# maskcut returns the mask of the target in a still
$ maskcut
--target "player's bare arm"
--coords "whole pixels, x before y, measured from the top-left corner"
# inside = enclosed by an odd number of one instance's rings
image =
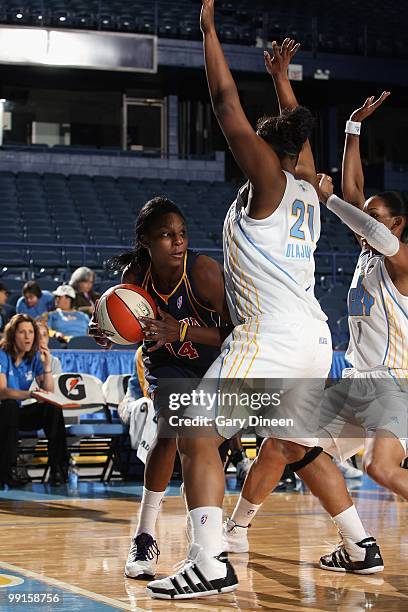
[[[408,245],[400,239],[404,229],[404,220],[402,216],[393,218],[390,221],[391,226],[389,227],[373,218],[362,210],[357,213],[357,211],[352,212],[350,203],[339,201],[338,205],[345,209],[341,212],[337,213],[340,218],[344,222],[354,230],[353,224],[359,224],[362,228],[366,221],[368,230],[373,237],[370,241],[368,233],[362,232],[366,240],[368,245],[374,247],[377,251],[385,256],[385,264],[388,272],[393,283],[402,295],[408,295]],[[333,186],[331,177],[324,174],[319,174],[319,199],[327,205],[328,200],[333,194]],[[394,254],[391,255],[386,249],[390,249]],[[374,236],[378,244],[373,243]]]
[[[362,209],[365,203],[364,186],[364,176],[361,159],[360,150],[360,140],[359,135],[347,133],[345,141],[342,168],[342,190],[344,199],[348,202]],[[363,105],[352,113],[350,117],[350,121],[358,123],[362,122],[374,113],[383,103],[391,93],[385,90],[377,100],[373,96],[367,98]]]
[[[259,137],[247,119],[241,105],[237,88],[227,63],[215,29],[214,16],[214,0],[203,0],[200,22],[204,40],[204,51],[207,79],[214,113],[235,158],[242,171],[248,177],[254,188],[254,197],[251,206],[251,213],[257,218],[262,218],[272,213],[278,206],[282,198],[286,184],[286,179],[282,171],[278,157],[268,144]]]
[[[281,113],[284,108],[292,110],[299,105],[288,76],[288,67],[301,45],[294,40],[286,37],[280,48],[275,40],[272,43],[272,56],[268,51],[264,51],[265,66],[268,73],[272,78],[274,83]],[[305,180],[311,183],[317,190],[318,182],[314,159],[309,139],[304,144],[297,163],[296,170],[296,178]]]

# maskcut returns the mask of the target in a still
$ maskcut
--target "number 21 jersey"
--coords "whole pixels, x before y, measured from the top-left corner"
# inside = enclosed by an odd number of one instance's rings
[[[315,273],[314,253],[320,234],[320,212],[318,196],[313,186],[308,182],[295,179],[290,173],[285,172],[287,183],[283,197],[277,209],[265,219],[257,220],[249,217],[249,208],[252,192],[248,183],[240,190],[225,219],[223,234],[225,279],[227,300],[232,320],[236,326],[256,317],[265,315],[276,321],[309,318],[326,321],[326,317],[314,295]]]

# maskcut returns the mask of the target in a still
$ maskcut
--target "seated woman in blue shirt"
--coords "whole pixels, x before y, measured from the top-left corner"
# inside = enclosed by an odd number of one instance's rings
[[[36,281],[27,281],[22,288],[22,295],[18,300],[16,304],[16,312],[19,314],[27,314],[35,319],[47,312],[54,309],[54,296],[48,291],[42,290]]]
[[[37,402],[27,405],[21,405],[22,401],[32,397],[32,393],[29,389],[34,379],[40,388],[53,392],[54,382],[51,372],[51,355],[47,347],[40,347],[39,329],[34,320],[27,314],[15,314],[6,325],[3,339],[0,344],[0,408],[1,412],[0,427],[0,480],[2,485],[16,486],[20,484],[12,477],[12,468],[16,462],[19,430],[27,431],[44,429],[48,442],[48,455],[51,471],[50,484],[59,484],[65,481],[68,457],[63,413],[61,409],[50,404]]]
[[[46,322],[50,331],[50,335],[54,335],[58,339],[63,342],[67,342],[72,336],[86,336],[88,333],[89,317],[84,313],[76,310],[73,307],[76,295],[75,290],[69,285],[60,285],[54,292],[56,309],[42,317],[41,320]]]

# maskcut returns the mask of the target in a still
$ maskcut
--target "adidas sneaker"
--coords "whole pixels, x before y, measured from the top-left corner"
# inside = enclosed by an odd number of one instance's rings
[[[132,543],[129,552],[127,561],[125,567],[124,573],[126,577],[136,579],[151,579],[156,574],[156,567],[160,553],[155,539],[150,534],[142,533],[132,539]]]
[[[244,527],[237,524],[231,519],[227,519],[223,525],[223,547],[226,552],[235,553],[243,553],[249,551],[248,532],[248,527]]]
[[[331,571],[342,572],[349,572],[363,574],[370,574],[384,571],[384,565],[379,548],[375,539],[370,536],[357,543],[351,543],[348,549],[352,548],[353,559],[352,560],[342,541],[333,552],[321,557],[320,562],[320,567]]]
[[[209,556],[202,547],[196,544],[192,544],[189,550],[188,557],[178,572],[166,578],[151,582],[146,586],[150,597],[162,599],[187,599],[210,596],[234,591],[238,585],[238,580],[234,570],[225,553],[215,557]]]

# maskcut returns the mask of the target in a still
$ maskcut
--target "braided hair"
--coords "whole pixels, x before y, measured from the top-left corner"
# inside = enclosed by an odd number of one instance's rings
[[[304,107],[300,106],[292,110],[284,109],[280,116],[265,116],[259,119],[257,123],[257,134],[270,144],[280,159],[286,156],[294,157],[298,157],[304,144],[310,135],[314,124],[314,120],[310,111]]]

